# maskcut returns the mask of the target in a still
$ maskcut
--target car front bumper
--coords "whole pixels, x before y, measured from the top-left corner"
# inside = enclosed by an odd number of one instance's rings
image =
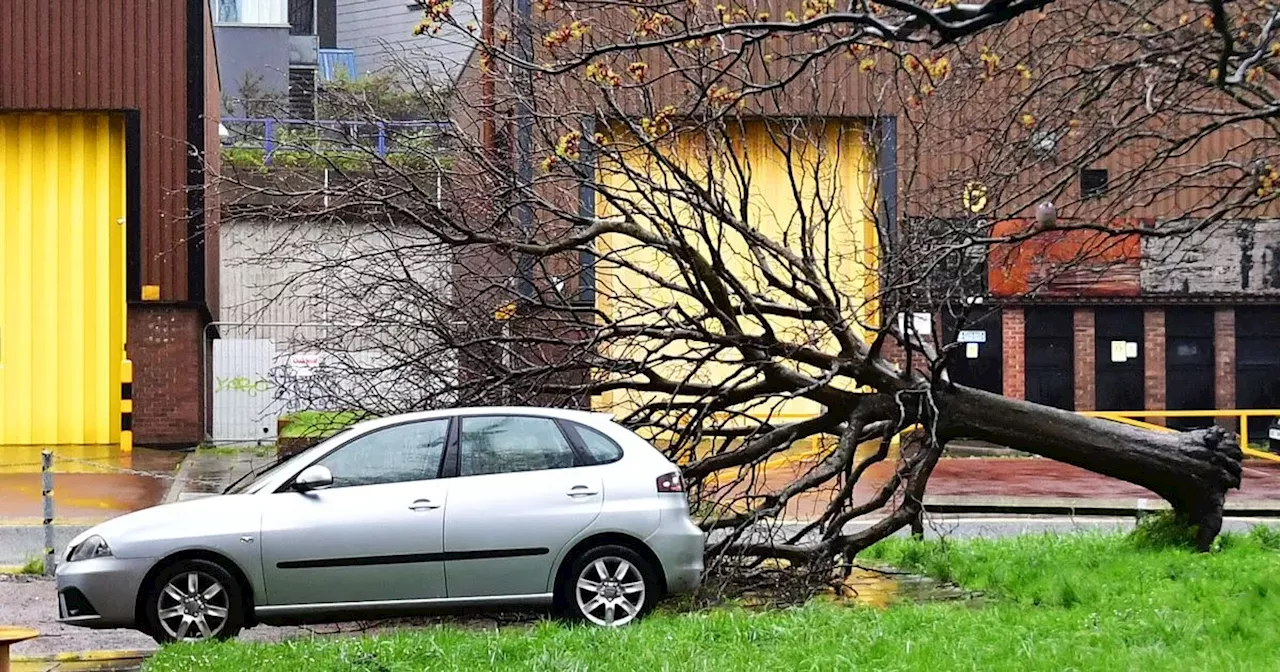
[[[135,619],[137,599],[141,583],[155,560],[147,558],[128,558],[102,557],[59,564],[56,573],[58,595],[59,621],[71,625],[94,628],[136,627]]]

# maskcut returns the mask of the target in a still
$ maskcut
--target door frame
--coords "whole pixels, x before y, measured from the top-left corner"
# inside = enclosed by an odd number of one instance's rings
[[[1145,378],[1146,368],[1145,345],[1145,306],[1109,305],[1092,307],[1094,329],[1093,340],[1095,348],[1094,376],[1095,388],[1094,410],[1105,411],[1120,411],[1145,410]],[[1108,381],[1132,377],[1136,383],[1137,397],[1133,405],[1122,403],[1125,408],[1118,408],[1111,404],[1105,404],[1103,390],[1112,391],[1117,386]],[[1137,342],[1136,355],[1132,357],[1127,356],[1123,362],[1113,362],[1111,358],[1111,343],[1120,340],[1126,343]]]

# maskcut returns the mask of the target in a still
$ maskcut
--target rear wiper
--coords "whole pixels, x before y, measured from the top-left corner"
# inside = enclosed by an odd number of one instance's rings
[[[226,487],[221,494],[226,494],[246,479],[258,475],[283,463],[289,456],[280,456],[273,462],[250,470]]]

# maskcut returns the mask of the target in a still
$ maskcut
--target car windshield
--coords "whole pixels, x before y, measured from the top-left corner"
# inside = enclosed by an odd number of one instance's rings
[[[244,475],[225,490],[222,494],[252,494],[258,492],[265,484],[276,476],[288,465],[293,464],[294,460],[312,449],[308,450],[267,465],[262,465]],[[351,428],[346,428],[327,438],[318,446],[331,445],[333,441],[340,440],[351,431]]]
[[[275,463],[268,466],[265,471],[258,473],[256,478],[246,478],[241,482],[230,487],[224,494],[248,494],[256,491],[261,488],[264,483],[275,475],[279,473],[281,469],[292,460],[287,459]],[[252,474],[246,474],[247,477]]]

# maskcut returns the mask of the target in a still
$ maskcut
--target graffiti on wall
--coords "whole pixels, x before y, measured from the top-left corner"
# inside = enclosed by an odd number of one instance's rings
[[[215,379],[215,392],[240,392],[252,396],[269,393],[272,387],[271,382],[263,378],[252,378],[243,376],[235,377],[221,377]]]

